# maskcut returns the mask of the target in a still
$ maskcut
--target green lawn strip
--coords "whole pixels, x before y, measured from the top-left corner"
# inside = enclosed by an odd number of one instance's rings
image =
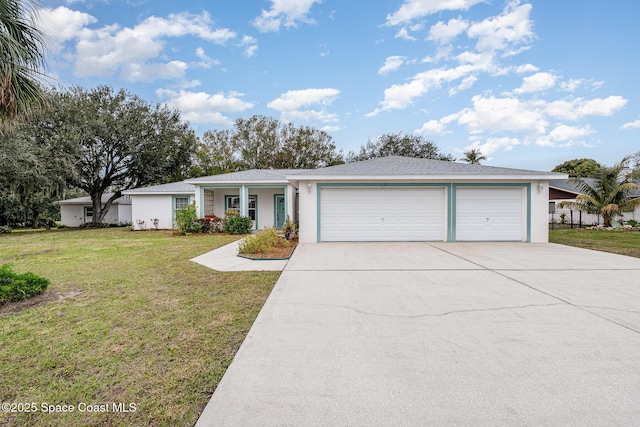
[[[550,242],[583,248],[608,252],[640,258],[640,232],[636,231],[608,230],[566,229],[560,230],[550,230],[549,237]]]
[[[131,232],[126,229],[99,229],[0,236],[0,261],[11,262],[16,272],[30,271],[51,279],[50,291],[79,293],[75,296],[30,309],[17,314],[0,316],[0,379],[0,401],[64,404],[136,403],[137,410],[132,413],[93,413],[13,414],[0,413],[0,425],[36,426],[57,425],[73,426],[96,425],[193,425],[233,357],[280,274],[276,272],[217,272],[188,261],[193,257],[235,240],[235,236],[204,236],[176,237],[165,231]]]

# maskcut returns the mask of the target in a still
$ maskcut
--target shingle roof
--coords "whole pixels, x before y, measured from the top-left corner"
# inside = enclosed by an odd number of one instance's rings
[[[71,199],[61,200],[56,203],[60,204],[79,204],[77,205],[91,204],[92,202],[90,196],[85,196],[83,197],[75,198]],[[113,204],[131,204],[131,200],[127,197],[120,197],[113,202]],[[115,193],[104,193],[101,199],[101,203],[106,203],[111,197]]]
[[[437,160],[397,156],[391,156],[327,167],[306,172],[291,173],[288,178],[302,179],[306,176],[416,176],[499,176],[539,176],[544,179],[553,176],[561,177],[567,175],[537,171],[468,164]]]
[[[549,186],[562,190],[577,194],[579,194],[578,183],[572,179],[567,179],[565,180],[553,180],[549,182]],[[636,189],[629,192],[629,197],[640,197],[640,185],[640,181],[635,182],[639,185],[639,188]],[[593,187],[595,180],[592,178],[581,178],[584,182]]]
[[[173,194],[180,194],[189,193],[191,194],[195,192],[195,188],[192,184],[188,184],[184,181],[158,185],[146,187],[136,188],[131,190],[127,190],[122,193],[127,194],[143,194],[150,193]]]
[[[290,174],[309,171],[309,169],[252,169],[248,170],[235,172],[224,174],[195,178],[187,180],[186,182],[197,184],[203,183],[230,182],[252,182],[261,181],[274,182],[281,181],[283,184],[287,182],[286,176]]]

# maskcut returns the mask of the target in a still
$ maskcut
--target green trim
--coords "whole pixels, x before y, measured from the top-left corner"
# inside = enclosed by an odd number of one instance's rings
[[[258,195],[248,195],[247,200],[247,205],[250,198],[255,198],[255,228],[253,229],[258,230]],[[228,205],[227,200],[230,198],[240,198],[239,202],[241,207],[243,205],[241,196],[236,194],[230,195],[224,194],[224,207],[225,213]],[[245,208],[246,214],[245,216],[249,216],[248,213],[249,208],[248,205]],[[242,212],[239,208],[240,214],[242,216]]]
[[[191,195],[172,195],[171,206],[172,217],[171,220],[172,228],[176,226],[175,222],[176,206],[175,202],[177,198],[187,198],[187,206],[192,203]]]
[[[200,202],[199,211],[199,217],[202,218],[204,217],[204,190],[207,189],[237,189],[240,193],[240,186],[236,185],[208,185],[204,186],[199,186],[199,198]],[[225,208],[226,206],[226,199],[225,201]]]
[[[531,183],[317,183],[317,193],[316,197],[317,209],[317,234],[316,241],[321,243],[321,190],[324,188],[356,188],[360,187],[375,188],[404,187],[438,187],[446,189],[447,201],[446,205],[447,213],[447,241],[452,242],[456,242],[456,231],[457,187],[518,187],[527,189],[526,202],[526,241],[531,242],[531,222],[532,218],[531,207]]]
[[[447,196],[450,200],[451,187],[451,183],[317,183],[317,236],[316,241],[321,243],[321,190],[324,188],[358,188],[362,187],[373,188],[413,187],[428,187],[443,188],[447,194]],[[448,228],[447,233],[448,237],[450,234],[450,225],[446,224]]]
[[[285,221],[287,213],[286,198],[284,194],[273,194],[274,221],[274,225],[277,229],[281,229],[282,227],[283,226],[279,226],[277,219],[278,217],[277,213],[278,208],[278,204],[277,202],[278,198],[282,198],[283,199],[284,209],[285,218],[283,218],[283,225]]]
[[[456,240],[456,234],[457,226],[456,219],[457,215],[456,213],[457,187],[483,187],[487,188],[508,187],[514,188],[515,187],[525,188],[527,190],[526,199],[526,241],[531,243],[531,220],[532,216],[531,211],[531,183],[454,183],[452,186],[452,194],[453,200],[452,207],[453,211],[452,220],[452,233],[450,241],[455,242]]]

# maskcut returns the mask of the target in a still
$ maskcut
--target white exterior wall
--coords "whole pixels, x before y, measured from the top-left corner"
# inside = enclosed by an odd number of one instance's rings
[[[172,195],[131,195],[132,205],[132,218],[134,229],[138,230],[141,229],[135,221],[141,220],[145,221],[146,229],[154,228],[153,223],[151,220],[155,218],[159,219],[158,228],[163,229],[170,229],[174,228],[173,223],[173,202]]]
[[[315,243],[318,241],[317,228],[318,221],[317,214],[318,210],[317,201],[317,182],[313,181],[300,181],[299,186],[299,208],[300,214],[299,219],[300,225],[299,235],[301,243]],[[531,184],[531,223],[530,236],[531,242],[548,242],[548,181],[533,181]],[[524,206],[523,213],[525,223],[526,225],[526,217],[527,207]],[[543,186],[542,191],[538,192],[538,186],[541,182]],[[309,190],[307,184],[312,184]]]
[[[84,205],[70,205],[60,204],[61,216],[61,222],[64,226],[69,227],[80,227],[84,222]]]
[[[544,243],[548,242],[548,225],[549,185],[548,181],[535,181],[531,183],[531,204],[530,208],[531,214],[531,231],[530,242]],[[539,192],[539,185],[542,184],[542,190]]]
[[[124,222],[131,223],[132,221],[132,205],[128,204],[119,204],[115,206],[117,209],[118,223],[122,223]]]
[[[317,243],[317,182],[313,181],[300,181],[299,186],[299,241],[302,243]],[[311,184],[311,188],[309,189],[307,184]]]
[[[80,205],[76,204],[60,204],[61,216],[61,223],[67,227],[80,227],[83,223],[91,221],[91,217],[85,221],[84,213],[85,207],[92,207],[91,204]],[[111,206],[108,212],[102,222],[113,224],[118,224],[122,222],[131,222],[131,205],[124,205],[116,204]]]

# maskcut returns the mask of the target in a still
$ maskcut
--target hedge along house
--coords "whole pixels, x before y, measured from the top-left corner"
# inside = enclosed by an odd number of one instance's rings
[[[212,215],[224,217],[227,210],[231,209],[238,210],[240,215],[251,217],[253,224],[253,229],[257,230],[273,226],[280,229],[288,216],[293,221],[297,221],[297,188],[286,179],[287,174],[304,172],[308,170],[274,169],[263,170],[254,169],[243,171],[192,179],[184,181],[194,186],[196,208],[200,218]]]
[[[494,167],[425,159],[392,156],[328,167],[310,171],[297,171],[287,175],[287,180],[299,189],[300,242],[355,241],[503,241],[548,242],[548,219],[549,180],[568,178],[565,174]]]

